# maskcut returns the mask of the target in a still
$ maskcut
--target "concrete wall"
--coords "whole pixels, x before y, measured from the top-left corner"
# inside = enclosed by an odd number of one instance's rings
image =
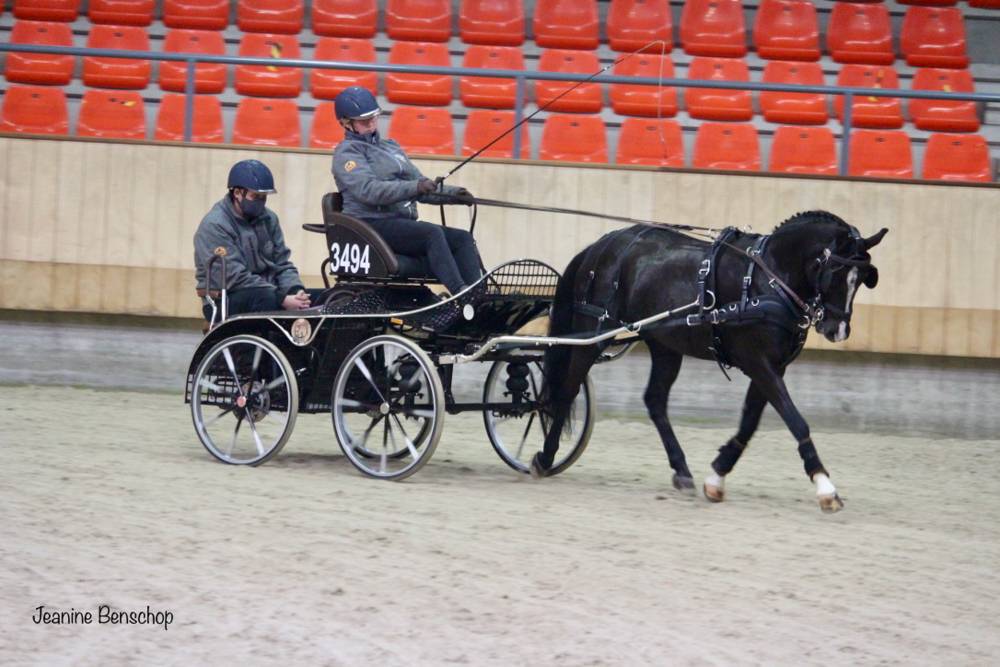
[[[310,285],[322,285],[318,270],[326,249],[321,236],[301,230],[302,222],[320,222],[320,197],[333,186],[328,153],[0,137],[0,308],[143,314],[197,318],[191,239],[200,218],[225,192],[225,176],[234,161],[252,156],[264,160],[275,173],[279,193],[268,202],[279,214],[296,263]],[[1000,188],[735,175],[475,161],[451,179],[482,197],[595,211],[703,226],[749,226],[765,233],[794,212],[823,207],[843,217],[867,235],[886,225],[891,233],[874,254],[881,281],[876,291],[861,290],[851,339],[836,349],[989,357],[1000,357]],[[562,268],[576,252],[616,224],[582,217],[482,208],[477,229],[478,241],[487,266],[512,258],[535,257]],[[418,165],[429,177],[444,174],[455,160],[418,160]],[[468,224],[464,209],[451,212],[451,224]],[[818,348],[834,347],[812,335],[808,345]],[[427,208],[421,215],[436,222],[437,211]]]

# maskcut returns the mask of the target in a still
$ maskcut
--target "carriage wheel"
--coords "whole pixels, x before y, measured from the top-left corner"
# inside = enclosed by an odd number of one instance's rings
[[[240,335],[218,342],[204,357],[194,375],[191,405],[193,422],[200,441],[211,454],[223,462],[244,465],[258,465],[272,458],[283,448],[293,430],[298,410],[298,388],[293,369],[284,354],[271,342],[253,335]]]
[[[531,457],[542,448],[551,420],[548,407],[541,404],[539,397],[542,389],[543,374],[540,362],[514,363],[501,360],[492,365],[485,381],[483,402],[487,404],[504,404],[503,408],[484,409],[483,413],[486,430],[493,447],[502,460],[519,472],[529,473]],[[574,402],[560,438],[560,447],[548,475],[558,474],[573,465],[586,448],[592,432],[594,420],[593,387],[588,375]],[[524,390],[518,387],[518,378],[523,378]]]
[[[364,341],[352,350],[342,363],[334,382],[331,399],[333,425],[340,446],[353,465],[366,475],[387,479],[402,479],[418,471],[432,456],[441,434],[444,415],[444,391],[436,368],[426,353],[411,341],[395,335],[380,335]]]

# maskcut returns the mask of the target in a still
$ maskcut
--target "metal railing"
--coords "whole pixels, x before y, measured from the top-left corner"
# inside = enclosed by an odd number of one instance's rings
[[[903,89],[781,84],[733,81],[714,81],[689,79],[638,77],[602,74],[592,78],[587,75],[521,70],[508,70],[407,65],[387,65],[365,62],[347,62],[144,51],[138,51],[76,47],[0,43],[0,52],[10,52],[148,60],[186,63],[184,141],[191,141],[195,87],[195,66],[199,63],[208,63],[392,73],[429,74],[512,79],[516,81],[515,104],[515,124],[523,120],[527,80],[578,82],[587,81],[597,84],[634,84],[666,87],[823,94],[844,96],[839,174],[846,175],[849,158],[853,100],[856,95],[886,98],[925,99],[1000,103],[1000,94],[984,93],[960,93]],[[513,150],[515,158],[521,157],[521,132],[515,132]]]

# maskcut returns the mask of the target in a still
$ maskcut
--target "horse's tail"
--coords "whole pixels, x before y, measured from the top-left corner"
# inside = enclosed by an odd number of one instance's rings
[[[588,254],[585,250],[573,258],[558,281],[553,304],[551,309],[549,327],[549,336],[563,336],[573,332],[574,302],[578,270]],[[563,345],[553,345],[545,350],[543,363],[545,399],[551,398],[551,388],[559,385],[558,379],[565,378],[574,347]]]

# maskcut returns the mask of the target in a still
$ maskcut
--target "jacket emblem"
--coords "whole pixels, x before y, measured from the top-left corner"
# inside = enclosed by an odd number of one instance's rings
[[[345,171],[350,172],[357,166],[355,161],[351,160],[349,160],[345,163],[344,167]]]

